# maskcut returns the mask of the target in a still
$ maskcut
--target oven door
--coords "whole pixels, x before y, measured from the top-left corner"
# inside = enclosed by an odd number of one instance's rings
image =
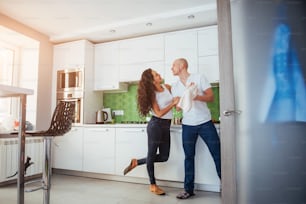
[[[58,99],[57,102],[58,103],[61,101],[73,101],[77,102],[74,104],[76,104],[75,109],[75,114],[73,122],[75,124],[80,124],[81,122],[81,118],[82,110],[81,112],[82,107],[81,109],[82,105],[82,99],[80,98],[76,98],[78,99]]]
[[[82,123],[82,116],[83,98],[83,92],[79,91],[80,92],[73,91],[75,92],[57,92],[57,103],[59,103],[61,101],[75,101],[76,103],[75,111],[75,115],[73,123]]]

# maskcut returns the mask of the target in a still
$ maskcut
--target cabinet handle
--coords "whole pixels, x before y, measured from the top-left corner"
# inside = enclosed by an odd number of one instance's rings
[[[124,130],[124,132],[144,132],[146,130],[143,129],[139,129],[141,130]]]
[[[108,129],[92,129],[92,131],[97,132],[108,132],[110,130]]]

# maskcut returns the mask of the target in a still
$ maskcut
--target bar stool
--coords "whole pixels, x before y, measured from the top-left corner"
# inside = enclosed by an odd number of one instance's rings
[[[44,198],[43,204],[49,204],[50,200],[51,178],[52,165],[51,164],[51,149],[52,141],[53,137],[57,136],[61,136],[70,131],[73,121],[75,113],[75,101],[60,101],[56,107],[52,117],[51,123],[49,129],[45,131],[31,132],[26,132],[26,136],[33,137],[43,137],[44,141],[44,157],[43,168],[42,179],[31,181],[24,183],[27,184],[41,182],[41,186],[35,187],[31,189],[26,189],[25,192],[31,192],[42,189],[44,191],[43,200]]]

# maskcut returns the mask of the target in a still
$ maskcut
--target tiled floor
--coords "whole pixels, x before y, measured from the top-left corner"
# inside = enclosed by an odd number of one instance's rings
[[[158,196],[150,193],[148,185],[104,180],[79,177],[54,174],[52,177],[52,184],[50,204],[86,204],[84,203],[93,204],[178,204],[182,203],[195,204],[221,204],[220,193],[207,192],[201,191],[195,191],[196,195],[186,200],[180,200],[175,197],[182,189],[163,187],[167,194],[164,196]],[[0,204],[17,204],[17,191],[16,184],[8,186],[0,187]],[[43,194],[41,190],[29,193],[25,193],[25,204],[43,204]]]

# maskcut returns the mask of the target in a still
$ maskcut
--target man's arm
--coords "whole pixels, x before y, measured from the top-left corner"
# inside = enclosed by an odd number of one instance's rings
[[[209,88],[204,91],[202,92],[205,94],[201,95],[197,95],[193,100],[196,100],[204,102],[213,102],[214,100],[214,94],[212,88]]]

